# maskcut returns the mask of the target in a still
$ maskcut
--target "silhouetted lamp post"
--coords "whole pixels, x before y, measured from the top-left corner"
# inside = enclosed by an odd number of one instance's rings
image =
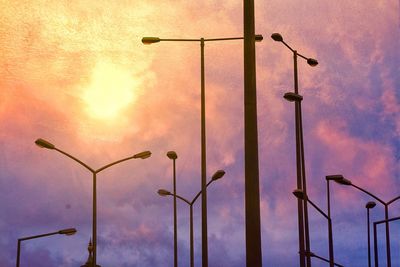
[[[145,159],[151,156],[151,151],[145,151],[141,152],[129,157],[113,162],[102,167],[96,170],[92,168],[80,160],[64,151],[59,149],[51,143],[45,140],[40,138],[35,141],[35,144],[42,148],[44,148],[58,151],[60,153],[70,158],[84,167],[92,173],[93,177],[93,219],[92,223],[93,253],[93,266],[96,266],[97,260],[97,198],[96,181],[97,181],[96,177],[98,173],[112,166],[125,161],[132,159]]]
[[[303,132],[302,119],[301,102],[303,98],[298,91],[298,75],[297,58],[300,57],[306,60],[308,64],[313,67],[319,64],[316,59],[306,57],[298,53],[297,50],[292,49],[283,39],[282,35],[278,33],[274,33],[270,36],[274,41],[281,42],[293,53],[294,71],[294,92],[289,92],[285,93],[284,98],[290,102],[295,102],[295,117],[296,139],[296,158],[297,180],[297,188],[301,190],[307,195],[304,151]],[[307,266],[310,267],[311,263],[310,256],[302,252],[311,250],[310,249],[308,217],[307,201],[298,200],[298,223],[299,233],[300,267],[305,267],[305,262],[304,255],[307,259]]]
[[[178,261],[177,250],[178,252],[177,243],[177,215],[176,196],[176,163],[177,155],[175,151],[171,151],[167,152],[167,157],[173,161],[173,200],[174,220],[174,266],[177,267],[178,265]]]
[[[54,235],[60,234],[69,236],[72,235],[73,235],[78,231],[74,228],[67,228],[69,229],[65,229],[54,232],[43,234],[32,236],[20,238],[18,240],[17,250],[17,254],[16,267],[19,267],[20,265],[20,252],[21,242],[27,240],[45,237],[49,236]]]
[[[297,198],[308,202],[324,217],[328,220],[328,229],[329,249],[329,259],[330,267],[332,267],[335,265],[334,260],[333,238],[332,233],[332,222],[330,217],[322,211],[319,207],[314,204],[302,190],[298,189],[297,189],[293,191],[293,193]],[[306,256],[310,257],[311,255],[310,253],[306,253],[305,252]]]
[[[193,224],[193,206],[195,202],[202,193],[202,190],[198,192],[194,198],[190,201],[183,197],[175,193],[175,194],[170,192],[170,191],[164,189],[160,189],[157,193],[161,196],[173,196],[174,198],[178,198],[185,202],[185,203],[189,205],[190,211],[190,267],[194,267],[194,243]],[[219,171],[215,172],[210,181],[206,184],[206,188],[213,182],[221,178],[225,175],[225,171],[221,170],[217,170]]]
[[[367,229],[368,247],[368,267],[371,267],[371,259],[370,242],[370,214],[369,210],[375,207],[376,205],[376,203],[372,201],[368,201],[370,202],[367,202],[365,208],[366,206],[367,214]]]
[[[149,45],[155,43],[167,41],[178,42],[200,42],[200,49],[201,71],[200,75],[201,85],[201,187],[203,191],[202,198],[202,267],[208,267],[208,247],[207,224],[207,193],[205,189],[206,185],[206,177],[207,173],[206,166],[206,133],[205,110],[205,71],[204,54],[204,50],[205,42],[222,41],[245,39],[242,37],[220,38],[211,38],[183,39],[181,38],[177,39],[153,37],[142,37],[142,44]],[[254,35],[255,41],[263,41],[263,36],[261,35]]]
[[[400,195],[387,202],[385,202],[381,199],[374,195],[370,192],[358,186],[353,184],[350,180],[346,179],[343,175],[339,174],[336,175],[331,175],[327,176],[327,180],[329,176],[329,178],[340,184],[348,186],[351,186],[359,190],[372,197],[384,206],[385,210],[386,241],[387,263],[387,267],[391,267],[391,257],[390,244],[389,223],[389,215],[388,206],[397,200],[400,199]],[[376,258],[375,261],[377,260]]]

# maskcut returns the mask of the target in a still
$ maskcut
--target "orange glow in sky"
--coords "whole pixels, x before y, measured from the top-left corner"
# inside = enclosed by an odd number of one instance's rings
[[[83,95],[82,97],[86,105],[86,112],[91,116],[95,118],[117,120],[121,112],[130,105],[133,105],[135,100],[136,100],[139,82],[135,79],[130,71],[122,68],[121,66],[108,62],[98,62],[95,66],[90,77],[90,82],[87,88],[83,89]]]
[[[144,150],[150,150],[153,155],[149,159],[125,162],[98,175],[99,216],[98,264],[102,266],[125,266],[164,267],[172,264],[171,200],[155,194],[160,187],[171,191],[171,160],[166,157],[167,150],[177,151],[177,189],[182,196],[189,198],[198,192],[200,184],[200,47],[198,42],[161,42],[146,46],[141,43],[142,36],[156,36],[162,38],[217,38],[242,36],[242,1],[232,0],[145,0],[0,0],[0,232],[7,233],[0,241],[0,267],[14,266],[15,242],[20,236],[55,230],[60,226],[77,227],[77,235],[54,245],[52,239],[24,251],[24,257],[32,261],[31,266],[79,266],[85,263],[91,223],[91,177],[84,169],[59,153],[36,147],[33,140],[43,138],[95,168]],[[318,59],[319,65],[311,68],[299,57],[299,91],[302,97],[308,195],[325,210],[325,175],[340,173],[386,199],[400,194],[400,80],[399,76],[400,48],[399,0],[350,1],[310,0],[258,0],[256,4],[256,34],[263,34],[264,40],[256,44],[258,124],[263,252],[266,256],[265,266],[298,266],[296,201],[291,193],[296,186],[295,154],[294,105],[285,101],[282,96],[293,89],[293,60],[291,52],[281,43],[274,42],[269,36],[278,31],[287,43],[303,55]],[[243,42],[237,40],[205,43],[207,176],[222,168],[227,175],[209,188],[209,237],[210,266],[244,267],[244,252],[243,75]],[[337,261],[346,266],[365,267],[363,259],[354,264],[352,256],[365,254],[364,205],[368,197],[334,185],[332,196]],[[187,209],[179,206],[179,239],[181,266],[188,266]],[[316,213],[310,212],[312,235],[314,244],[326,244],[326,233],[319,231],[327,222]],[[199,206],[195,206],[196,266],[200,259]],[[49,255],[45,265],[33,262],[38,255]],[[317,252],[326,255],[328,249],[322,245]],[[378,206],[373,219],[381,219]],[[395,206],[391,214],[399,215]]]

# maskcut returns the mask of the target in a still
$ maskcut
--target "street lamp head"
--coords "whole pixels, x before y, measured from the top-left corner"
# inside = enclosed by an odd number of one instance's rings
[[[41,138],[40,138],[35,141],[35,144],[42,148],[53,149],[55,149],[55,146],[51,143]]]
[[[303,100],[303,97],[300,95],[293,92],[288,92],[284,94],[284,99],[285,99],[290,102],[299,102]]]
[[[159,42],[162,40],[158,37],[143,37],[142,39],[142,43],[146,45],[150,45],[150,44]]]
[[[67,228],[69,229],[64,229],[57,232],[60,234],[62,234],[70,236],[71,235],[73,235],[78,231],[74,228]]]
[[[334,174],[336,175],[328,175],[324,178],[326,178],[326,180],[331,180],[335,181],[340,180],[344,178],[343,175],[339,174]]]
[[[344,178],[340,180],[335,181],[338,183],[344,185],[352,185],[352,182],[349,180],[345,178]]]
[[[326,180],[332,180],[340,184],[345,185],[352,185],[351,181],[345,178],[344,177],[343,175],[339,174],[335,175],[330,175],[326,176]]]
[[[273,33],[271,36],[271,37],[274,41],[283,42],[283,38],[281,34],[277,33]]]
[[[169,159],[173,159],[174,160],[178,158],[176,157],[178,157],[176,152],[174,151],[169,151],[167,152],[167,156]]]
[[[300,189],[296,189],[292,192],[293,194],[296,198],[304,200],[305,199],[305,195],[304,192]]]
[[[376,205],[377,204],[373,201],[368,201],[370,202],[367,202],[365,207],[368,209],[371,209],[375,207]]]
[[[219,170],[217,171],[213,174],[212,179],[214,181],[220,179],[225,175],[225,171],[223,170]]]
[[[308,58],[307,61],[308,64],[313,67],[318,65],[318,61],[317,60],[312,58]]]
[[[326,180],[330,181],[331,180],[343,185],[351,185],[351,181],[347,179],[346,179],[342,176],[344,175],[338,174],[334,175],[330,175],[326,176]]]
[[[145,159],[151,156],[151,152],[149,151],[144,151],[139,153],[138,153],[133,156],[133,158],[138,159],[136,158]]]
[[[263,36],[260,34],[256,34],[255,37],[255,41],[257,42],[261,42],[263,40]]]
[[[160,189],[156,192],[161,196],[165,196],[172,195],[170,191],[164,189]]]

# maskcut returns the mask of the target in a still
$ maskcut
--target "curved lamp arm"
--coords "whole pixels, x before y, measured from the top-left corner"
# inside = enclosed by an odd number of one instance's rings
[[[132,159],[143,159],[147,158],[151,156],[151,152],[149,151],[144,151],[129,157],[124,158],[108,164],[100,168],[95,171],[96,173],[101,172],[101,171],[119,163]]]

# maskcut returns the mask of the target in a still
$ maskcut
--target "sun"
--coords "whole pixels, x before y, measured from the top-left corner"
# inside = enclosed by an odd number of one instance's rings
[[[82,98],[87,107],[85,109],[89,116],[98,119],[117,119],[121,112],[136,100],[139,81],[134,78],[132,72],[120,65],[110,62],[102,61],[97,63],[93,69],[88,88],[84,89]]]

